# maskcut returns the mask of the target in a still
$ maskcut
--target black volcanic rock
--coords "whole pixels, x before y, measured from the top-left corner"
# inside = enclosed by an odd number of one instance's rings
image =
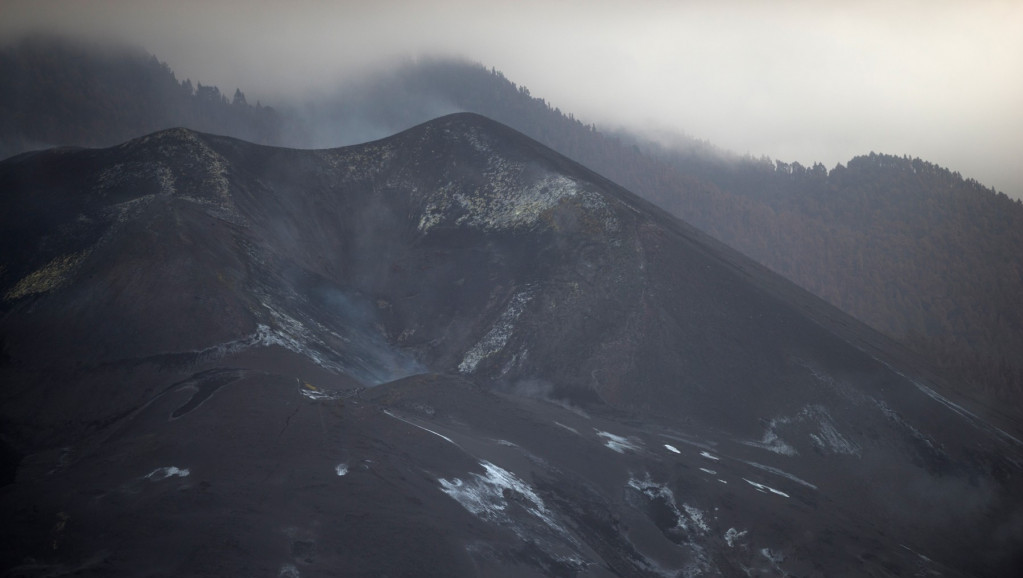
[[[501,125],[475,115],[453,115],[367,145],[313,152],[272,148],[181,130],[166,131],[104,150],[59,150],[23,155],[0,163],[0,308],[0,430],[4,476],[0,560],[9,575],[476,575],[495,576],[800,575],[1010,575],[1023,561],[1023,443],[935,392],[912,360],[860,324],[588,170]]]

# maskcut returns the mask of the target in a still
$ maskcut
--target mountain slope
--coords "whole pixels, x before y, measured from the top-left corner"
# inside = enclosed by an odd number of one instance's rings
[[[1003,406],[1019,420],[1023,373],[1017,353],[1023,345],[1019,302],[1023,216],[1023,205],[946,169],[921,160],[870,153],[827,171],[823,166],[807,167],[779,162],[713,163],[675,157],[672,161],[682,171],[721,188],[723,195],[693,199],[659,195],[651,199],[676,213],[687,213],[696,225],[924,355],[963,395],[985,399],[988,406]]]
[[[472,111],[494,118],[591,167],[782,274],[924,356],[962,396],[1002,412],[1006,423],[1022,424],[1023,364],[1016,353],[1021,345],[1019,255],[1023,255],[1023,205],[948,170],[914,159],[877,155],[859,157],[830,171],[818,164],[811,167],[733,155],[687,137],[662,146],[640,136],[600,132],[509,81],[498,71],[462,61],[424,60],[381,72],[370,79],[347,79],[337,93],[303,104],[281,102],[281,113],[247,104],[239,91],[230,105],[214,86],[195,89],[178,82],[168,68],[146,54],[79,46],[52,39],[36,39],[0,52],[0,67],[12,88],[0,96],[0,155],[50,144],[107,145],[175,124],[266,143],[305,147],[354,143],[384,136],[447,112]]]
[[[684,136],[662,145],[642,135],[602,132],[517,86],[498,71],[462,61],[424,60],[381,73],[367,81],[347,83],[336,96],[310,105],[303,117],[316,120],[294,143],[310,142],[323,146],[382,136],[449,111],[471,111],[496,119],[579,161],[783,275],[916,351],[941,371],[960,394],[1006,412],[1010,421],[1023,424],[1023,364],[1016,353],[1023,344],[1020,306],[1023,205],[972,180],[922,160],[870,153],[829,170],[819,163],[811,166],[736,155]]]
[[[946,575],[1003,575],[1019,565],[1022,443],[937,394],[884,339],[824,303],[615,185],[505,126],[466,114],[445,117],[376,143],[322,151],[281,150],[182,130],[165,131],[106,150],[55,150],[0,162],[5,211],[0,225],[4,272],[2,433],[18,467],[0,497],[5,519],[2,564],[14,576],[94,571],[108,575],[359,574],[627,576],[725,574],[895,575],[936,570]]]

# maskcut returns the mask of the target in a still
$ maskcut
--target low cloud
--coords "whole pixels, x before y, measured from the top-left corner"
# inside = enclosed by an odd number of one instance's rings
[[[790,0],[781,2],[648,0],[639,2],[564,0],[558,2],[382,1],[214,2],[8,0],[0,10],[0,37],[41,29],[135,43],[166,60],[179,75],[232,90],[240,86],[252,100],[270,102],[327,91],[349,78],[411,56],[446,55],[466,57],[494,67],[554,105],[601,127],[684,132],[730,150],[809,164],[819,160],[830,166],[870,151],[923,157],[1018,197],[1023,196],[1023,171],[1018,161],[1023,152],[1023,59],[1023,4],[1009,0],[982,2],[863,2]]]

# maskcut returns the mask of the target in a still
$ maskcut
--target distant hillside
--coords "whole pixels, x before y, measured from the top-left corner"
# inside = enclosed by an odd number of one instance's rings
[[[168,66],[142,50],[96,46],[46,37],[33,37],[0,47],[0,75],[3,85],[0,95],[0,159],[27,150],[61,145],[108,146],[161,129],[183,126],[215,133],[228,134],[259,143],[276,142],[281,120],[272,108],[249,104],[238,89],[230,99],[215,86],[195,85],[188,79],[179,82]]]
[[[823,166],[747,161],[714,167],[676,158],[675,167],[680,171],[702,169],[701,179],[718,187],[720,194],[708,199],[652,193],[651,198],[688,220],[876,328],[904,342],[972,394],[989,397],[989,403],[1012,402],[1018,409],[1023,385],[1023,251],[1023,205],[954,172],[919,159],[870,153],[827,171]]]
[[[343,83],[333,96],[312,102],[277,103],[276,109],[247,104],[239,91],[231,103],[214,87],[191,88],[189,81],[179,82],[165,64],[142,52],[130,54],[35,41],[3,49],[0,70],[16,89],[0,94],[0,144],[8,150],[46,144],[106,145],[168,126],[180,125],[253,141],[303,147],[339,146],[379,138],[452,111],[474,111],[513,127],[653,201],[912,348],[943,373],[960,392],[1023,416],[1023,275],[1023,205],[952,171],[921,160],[874,154],[858,157],[832,169],[733,155],[696,140],[683,139],[668,148],[637,135],[605,133],[544,101],[492,69],[466,61],[430,60],[411,62],[371,78]]]

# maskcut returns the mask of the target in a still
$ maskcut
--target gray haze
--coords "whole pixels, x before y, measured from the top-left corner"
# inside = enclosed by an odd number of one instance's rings
[[[871,151],[917,156],[958,171],[1019,199],[1023,192],[1023,2],[970,0],[864,1],[657,1],[555,0],[504,2],[457,0],[417,1],[292,1],[99,0],[0,0],[0,38],[40,29],[135,43],[168,62],[177,74],[231,91],[240,86],[252,101],[277,102],[283,97],[325,90],[347,77],[412,55],[461,55],[496,68],[549,103],[603,128],[627,127],[660,138],[683,132],[736,152],[830,166]]]

